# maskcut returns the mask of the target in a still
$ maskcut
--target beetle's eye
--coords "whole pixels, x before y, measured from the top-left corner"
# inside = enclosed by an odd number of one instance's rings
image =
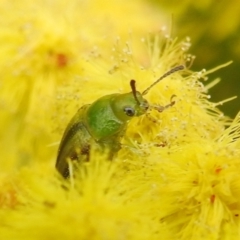
[[[124,112],[125,112],[127,116],[134,116],[135,114],[135,110],[131,107],[124,107]]]

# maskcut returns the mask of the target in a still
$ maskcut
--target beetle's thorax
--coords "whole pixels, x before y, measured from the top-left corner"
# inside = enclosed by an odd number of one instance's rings
[[[89,106],[85,114],[85,123],[89,132],[94,139],[98,141],[106,138],[110,138],[115,136],[118,137],[118,136],[126,127],[127,122],[120,119],[116,115],[112,108],[111,101],[117,94],[112,94],[103,97],[94,102],[90,105]]]

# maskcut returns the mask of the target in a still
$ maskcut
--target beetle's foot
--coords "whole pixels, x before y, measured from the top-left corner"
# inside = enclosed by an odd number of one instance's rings
[[[171,107],[175,104],[175,101],[172,99],[177,96],[176,95],[172,95],[170,99],[170,103],[164,106],[156,105],[152,105],[151,108],[152,108],[158,111],[158,112],[162,112],[167,109]]]
[[[161,142],[163,143],[156,143],[155,146],[158,147],[163,147],[167,146],[167,142],[165,141]]]
[[[151,115],[150,116],[150,112],[147,112],[146,115],[147,118],[154,123],[157,123],[157,119],[155,118]],[[153,107],[154,109],[154,106]]]

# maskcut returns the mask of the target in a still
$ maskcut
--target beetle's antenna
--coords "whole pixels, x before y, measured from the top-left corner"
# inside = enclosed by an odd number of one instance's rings
[[[176,72],[184,69],[184,66],[183,65],[179,65],[171,69],[167,72],[164,74],[152,84],[145,90],[142,93],[142,95],[146,95],[152,87],[156,85],[159,82],[168,76]]]
[[[130,84],[132,91],[134,97],[137,103],[140,105],[140,103],[136,95],[136,91],[137,93],[136,89],[136,85],[135,82],[136,84],[135,80],[132,80],[131,79]]]

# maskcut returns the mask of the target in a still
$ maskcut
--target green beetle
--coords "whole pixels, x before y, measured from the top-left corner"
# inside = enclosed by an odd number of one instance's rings
[[[109,159],[112,159],[115,153],[119,151],[121,147],[120,141],[125,132],[128,123],[131,118],[143,115],[150,109],[155,109],[161,112],[165,109],[173,105],[176,102],[172,101],[166,106],[157,106],[159,105],[150,106],[147,100],[143,98],[154,85],[174,72],[185,69],[183,65],[180,65],[173,68],[157,80],[144,91],[141,93],[136,90],[135,81],[131,79],[130,84],[132,91],[128,93],[107,95],[100,98],[91,104],[88,104],[81,107],[69,123],[65,131],[60,144],[56,163],[56,167],[60,174],[65,178],[69,178],[69,160],[75,160],[79,162],[89,161],[90,147],[94,145],[98,148],[108,150],[109,154]]]

